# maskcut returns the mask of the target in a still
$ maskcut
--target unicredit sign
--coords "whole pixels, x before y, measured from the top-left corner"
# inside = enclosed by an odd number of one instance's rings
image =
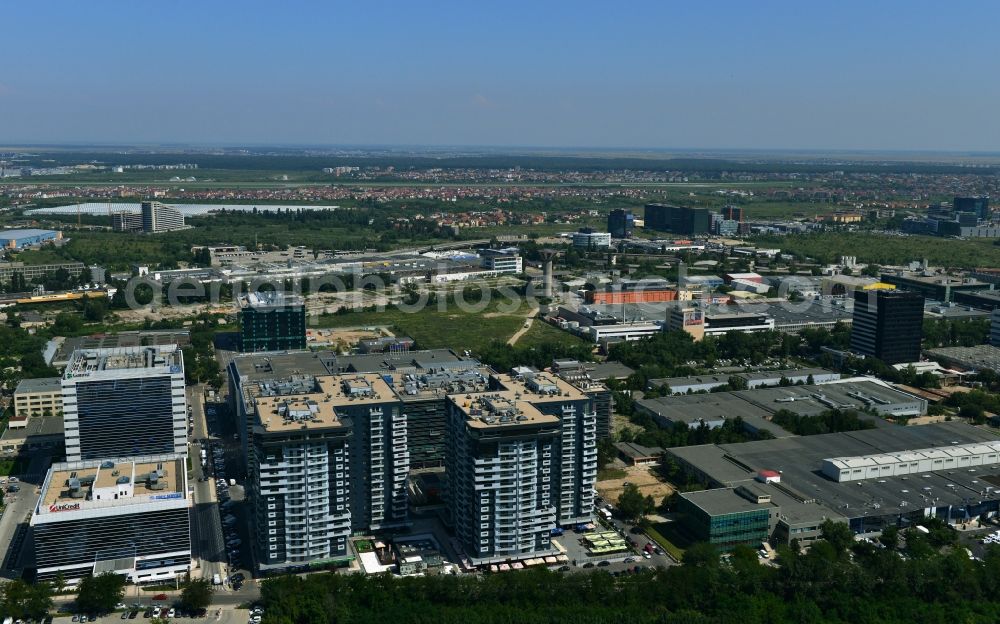
[[[53,504],[49,506],[49,512],[58,512],[76,510],[80,510],[80,503],[64,503],[60,504]]]

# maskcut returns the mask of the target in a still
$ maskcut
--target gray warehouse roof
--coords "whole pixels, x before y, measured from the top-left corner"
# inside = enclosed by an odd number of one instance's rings
[[[1000,348],[989,345],[978,345],[970,347],[952,347],[932,349],[926,353],[933,359],[938,360],[947,365],[959,366],[964,369],[989,369],[995,371],[1000,371]]]
[[[782,409],[804,416],[813,415],[832,409],[849,409],[862,410],[870,406],[874,407],[886,405],[905,404],[922,401],[920,398],[882,385],[873,381],[866,380],[809,385],[760,388],[752,390],[734,392],[733,394],[755,405],[772,413]]]
[[[666,450],[684,464],[729,487],[752,480],[760,469],[776,470],[781,473],[781,483],[806,497],[813,497],[833,511],[846,517],[878,516],[914,512],[926,507],[950,505],[960,507],[975,501],[1000,498],[1000,492],[995,487],[990,490],[984,476],[1000,474],[1000,465],[932,472],[923,474],[838,483],[823,476],[820,470],[824,458],[902,451],[984,441],[996,441],[997,437],[988,431],[964,423],[948,422],[921,426],[893,426],[889,428],[721,445],[706,445]]]

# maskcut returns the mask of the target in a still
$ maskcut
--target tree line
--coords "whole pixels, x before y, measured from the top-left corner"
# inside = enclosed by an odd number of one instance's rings
[[[374,576],[325,574],[279,577],[265,581],[262,590],[267,624],[310,624],[412,622],[447,624],[572,622],[576,624],[617,622],[673,624],[708,623],[777,624],[788,622],[860,624],[994,622],[1000,619],[1000,549],[991,545],[981,562],[970,559],[964,550],[937,536],[954,532],[936,527],[926,536],[911,529],[902,534],[892,530],[881,545],[856,541],[843,523],[829,523],[823,526],[824,538],[805,551],[779,546],[779,556],[773,565],[762,565],[755,551],[742,545],[723,557],[709,544],[695,544],[685,552],[683,565],[643,573],[614,576],[604,571],[566,574],[541,569],[481,576],[433,576],[396,578],[387,574]]]

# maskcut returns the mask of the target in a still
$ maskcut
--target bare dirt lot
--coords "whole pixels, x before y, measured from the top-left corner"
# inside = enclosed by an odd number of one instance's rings
[[[663,498],[673,493],[674,488],[659,479],[654,473],[655,468],[647,466],[628,466],[623,468],[628,475],[620,479],[613,479],[596,482],[596,488],[600,496],[607,501],[616,501],[621,494],[627,481],[636,485],[644,496],[652,496],[658,505]]]

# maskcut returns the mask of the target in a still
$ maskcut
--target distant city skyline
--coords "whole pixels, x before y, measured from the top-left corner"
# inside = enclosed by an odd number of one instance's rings
[[[5,64],[0,79],[0,144],[384,145],[698,150],[917,151],[997,152],[1000,148],[1000,130],[993,108],[1000,95],[991,27],[1000,15],[1000,5],[981,1],[947,5],[925,2],[806,4],[787,2],[684,4],[641,2],[622,8],[595,2],[478,4],[441,1],[430,6],[401,3],[346,4],[245,2],[238,5],[201,3],[92,5],[58,1],[44,4],[17,3],[3,7],[8,55],[21,60]]]

